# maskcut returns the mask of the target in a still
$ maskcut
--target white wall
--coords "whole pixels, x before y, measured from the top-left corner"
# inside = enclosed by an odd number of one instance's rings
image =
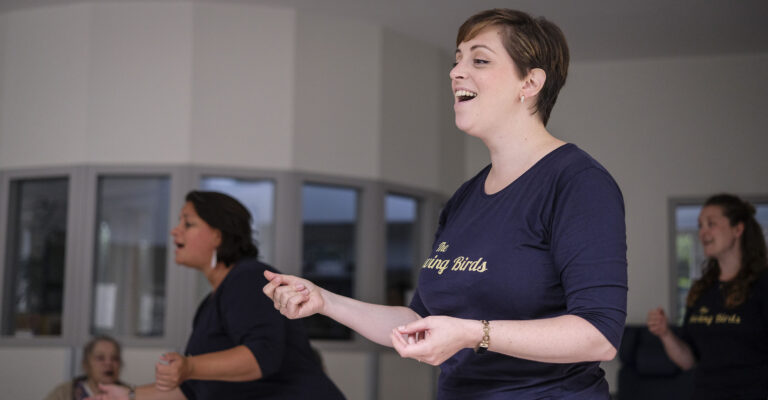
[[[437,375],[439,372],[439,368],[411,359],[403,359],[393,351],[381,353],[380,357],[378,399],[407,400],[424,400],[434,398]]]
[[[11,165],[20,167],[65,164],[73,159],[85,160],[87,151],[84,144],[87,140],[89,39],[90,31],[90,7],[85,4],[39,9],[24,9],[0,14],[0,98],[0,168]]]
[[[441,106],[451,99],[447,77],[448,57],[435,48],[361,21],[297,12],[293,9],[234,2],[120,1],[22,7],[0,13],[0,89],[0,169],[89,164],[141,165],[146,164],[191,164],[304,171],[379,180],[450,193],[444,182],[459,182],[463,171],[461,137],[445,127],[448,108]]]
[[[311,15],[299,13],[297,25],[297,71],[295,84],[296,112],[294,163],[297,169],[315,172],[321,171],[337,175],[370,178],[377,177],[379,172],[381,119],[381,30],[376,26],[362,22],[321,15]]]
[[[283,8],[255,7],[247,4],[229,3],[211,4],[195,4],[192,64],[192,113],[190,131],[190,160],[198,164],[247,167],[289,169],[293,164],[294,122],[294,92],[296,24],[296,11]]]
[[[53,389],[54,385],[69,379],[70,363],[70,352],[68,348],[54,347],[32,347],[16,348],[0,347],[0,384],[3,399],[42,399]]]
[[[413,40],[386,29],[383,36],[383,82],[382,127],[381,144],[379,150],[382,176],[387,180],[406,182],[412,185],[418,185],[422,182],[432,183],[429,189],[437,189],[439,184],[440,164],[434,161],[439,159],[440,148],[435,145],[445,133],[440,131],[440,118],[441,94],[447,97],[451,94],[438,73],[445,56],[442,51]],[[412,61],[419,60],[419,64]]]
[[[110,3],[94,3],[90,9],[91,16],[89,81],[88,138],[82,145],[88,150],[88,161],[100,163],[134,163],[181,162],[189,159],[189,131],[192,36],[192,4],[180,2],[167,3]]]

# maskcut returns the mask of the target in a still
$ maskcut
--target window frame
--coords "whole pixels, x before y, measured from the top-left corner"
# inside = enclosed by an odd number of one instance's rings
[[[302,244],[302,189],[304,184],[335,186],[357,190],[356,264],[353,291],[356,299],[381,304],[385,303],[386,277],[386,222],[385,203],[387,193],[418,199],[418,247],[413,269],[413,281],[416,286],[420,261],[429,255],[440,210],[447,197],[439,193],[380,180],[330,175],[298,171],[192,165],[187,163],[166,165],[78,165],[61,167],[0,170],[0,229],[7,230],[10,182],[15,180],[67,177],[69,181],[66,252],[61,336],[21,338],[0,335],[0,347],[17,346],[41,347],[46,346],[80,348],[89,340],[92,312],[97,198],[98,180],[100,176],[128,177],[163,176],[170,178],[169,230],[175,225],[186,194],[189,190],[200,189],[202,178],[215,176],[254,180],[271,180],[274,184],[274,214],[275,228],[273,264],[285,273],[300,275],[303,255],[295,249]],[[191,331],[194,314],[198,306],[194,291],[188,289],[197,283],[197,272],[175,264],[172,245],[167,253],[166,298],[163,336],[153,338],[144,338],[127,335],[116,337],[125,348],[161,348],[181,350]],[[324,351],[360,351],[375,354],[387,350],[353,332],[352,340],[312,340],[314,345]],[[0,244],[0,291],[4,285],[6,244],[4,239]]]
[[[80,334],[74,342],[75,346],[82,346],[90,335],[90,327],[92,315],[95,246],[98,179],[103,176],[116,177],[167,177],[170,182],[170,195],[168,231],[174,226],[183,201],[182,189],[188,180],[183,167],[169,166],[94,166],[88,168],[86,173],[87,185],[84,191],[83,206],[86,210],[92,210],[84,215],[84,225],[82,233],[82,261],[83,269],[80,279],[87,286],[81,291],[80,302],[80,310],[88,310],[79,317]],[[186,308],[183,300],[191,295],[185,288],[192,284],[193,275],[187,274],[175,265],[172,245],[168,247],[166,253],[166,303],[164,315],[163,335],[156,337],[138,337],[130,335],[119,335],[114,337],[125,347],[167,347],[176,348],[185,340],[186,326],[191,325],[191,317],[185,321]]]
[[[5,336],[0,336],[0,346],[62,346],[73,342],[78,335],[77,312],[77,295],[79,284],[74,267],[79,261],[79,255],[78,240],[73,240],[82,228],[82,207],[78,207],[77,200],[78,188],[82,187],[83,182],[83,167],[66,167],[62,168],[40,168],[6,171],[0,174],[0,204],[0,228],[4,234],[4,238],[0,242],[0,286],[0,302],[5,302],[5,280],[7,273],[7,257],[8,253],[6,236],[8,232],[10,219],[9,213],[11,181],[66,178],[68,182],[66,235],[67,239],[64,262],[64,287],[62,311],[62,331],[60,336],[25,337]]]

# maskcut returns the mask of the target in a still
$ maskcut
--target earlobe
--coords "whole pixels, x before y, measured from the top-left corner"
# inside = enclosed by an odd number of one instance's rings
[[[221,245],[222,239],[222,235],[220,230],[216,229],[215,230],[215,244],[217,248]]]
[[[739,223],[738,223],[735,228],[736,230],[736,236],[740,238],[742,235],[744,231],[744,228],[745,226],[743,222]]]
[[[527,97],[532,97],[536,95],[540,92],[543,87],[546,80],[546,73],[543,69],[539,68],[532,68],[529,72],[525,79],[523,86],[523,94]]]

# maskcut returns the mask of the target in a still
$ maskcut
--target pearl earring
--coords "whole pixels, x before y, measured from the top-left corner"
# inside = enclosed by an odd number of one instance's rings
[[[525,97],[526,96],[522,95],[521,94],[520,101],[521,104],[524,103]]]
[[[211,266],[212,269],[216,267],[217,263],[217,252],[215,249],[212,256],[210,267]]]

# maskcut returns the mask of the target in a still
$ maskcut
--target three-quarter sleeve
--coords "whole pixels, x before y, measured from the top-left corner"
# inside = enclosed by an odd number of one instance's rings
[[[552,252],[555,264],[559,271],[566,298],[567,312],[585,319],[599,330],[615,348],[619,348],[626,316],[627,294],[627,273],[625,216],[623,199],[620,190],[608,173],[599,168],[587,168],[577,173],[566,182],[558,193],[552,225]]]
[[[261,289],[268,282],[258,270],[250,269],[240,273],[236,270],[231,271],[236,274],[226,281],[227,287],[222,292],[219,305],[227,333],[233,342],[246,347],[252,352],[258,363],[263,375],[267,377],[280,369],[285,350],[287,330],[286,319],[275,309],[272,301],[262,293]]]

